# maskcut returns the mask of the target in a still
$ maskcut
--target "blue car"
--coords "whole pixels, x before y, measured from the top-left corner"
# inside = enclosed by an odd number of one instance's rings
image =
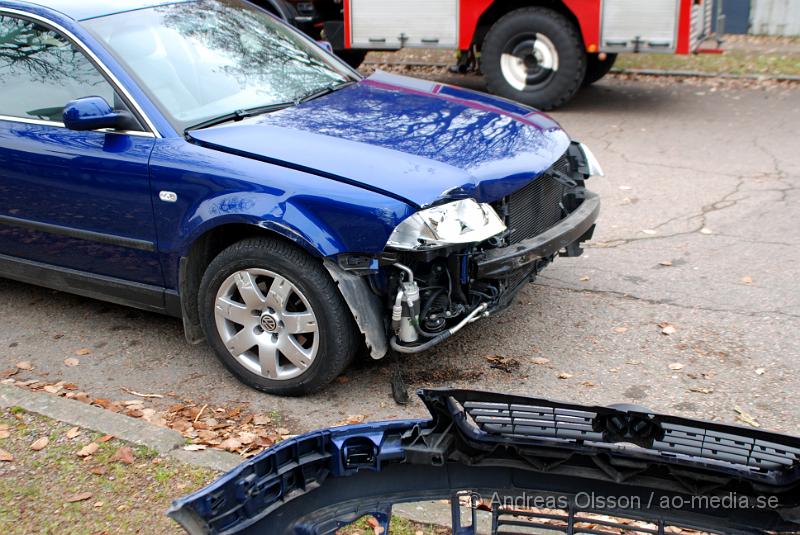
[[[391,353],[416,353],[430,349],[470,323],[491,316],[512,303],[515,293],[558,255],[580,255],[582,242],[592,237],[600,199],[583,186],[589,176],[602,173],[591,151],[570,139],[553,119],[529,107],[464,89],[380,72],[364,78],[317,44],[255,5],[239,0],[43,0],[38,3],[0,0],[0,276],[180,317],[189,343],[207,341],[224,364],[247,384],[272,394],[299,395],[320,389],[342,372],[360,352],[378,360]]]

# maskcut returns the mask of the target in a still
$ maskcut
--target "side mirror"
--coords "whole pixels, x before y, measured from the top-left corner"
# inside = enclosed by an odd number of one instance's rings
[[[90,96],[71,101],[65,106],[63,114],[63,122],[67,129],[78,131],[87,131],[101,129],[126,129],[135,130],[139,129],[133,116],[128,111],[114,111],[104,98],[96,96]]]

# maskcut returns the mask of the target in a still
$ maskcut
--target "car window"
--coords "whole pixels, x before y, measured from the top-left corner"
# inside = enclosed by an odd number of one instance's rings
[[[202,0],[194,2],[179,2],[87,20],[81,23],[99,38],[136,79],[168,119],[180,130],[222,114],[291,102],[330,86],[353,80],[356,75],[335,57],[323,51],[307,38],[251,4],[235,0]]]
[[[104,77],[82,52],[74,47],[66,38],[55,31],[28,20],[0,14],[0,115],[61,122],[65,105],[70,101],[81,97],[98,96],[105,98],[108,103],[119,108],[120,102],[115,102],[115,90]]]

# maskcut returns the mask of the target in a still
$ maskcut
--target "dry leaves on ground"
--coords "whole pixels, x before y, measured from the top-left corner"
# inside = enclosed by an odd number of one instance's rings
[[[503,371],[507,373],[511,373],[520,367],[520,363],[517,359],[495,355],[488,355],[483,358],[488,362],[489,362],[490,368]]]
[[[89,355],[91,354],[91,350],[87,348],[82,348],[75,351],[75,354],[79,356],[84,356]]]
[[[78,451],[77,455],[81,457],[88,457],[92,455],[98,451],[99,445],[95,442],[91,442]]]
[[[766,369],[762,367],[755,369],[756,376],[757,375],[763,375],[765,372],[766,374]]]
[[[113,462],[115,461],[130,465],[134,463],[135,458],[132,449],[128,446],[122,446],[111,456],[109,460]]]
[[[694,393],[709,394],[713,393],[714,389],[711,387],[690,387],[689,391]]]
[[[669,364],[669,366],[668,366],[670,370],[677,371],[682,369],[686,366],[684,364],[676,362],[674,362]]]
[[[45,448],[49,443],[48,437],[41,437],[30,444],[30,449],[34,451],[39,451]]]
[[[741,278],[741,282],[745,284],[749,285],[753,283],[753,278],[750,276],[745,276]]]
[[[33,369],[33,364],[29,361],[21,361],[16,364],[16,368],[20,369],[21,370],[29,371]]]
[[[568,379],[573,377],[573,374],[566,372],[561,372],[558,376],[559,379]]]
[[[737,420],[753,427],[761,427],[757,420],[753,416],[746,412],[738,406],[735,406],[734,409],[737,414]]]
[[[543,357],[533,357],[531,360],[532,363],[536,365],[545,365],[549,363],[550,359]]]
[[[671,335],[677,333],[677,328],[673,324],[666,322],[662,322],[657,325],[661,329],[661,333],[665,335]]]
[[[68,429],[65,434],[66,438],[70,439],[70,440],[75,438],[81,434],[81,431],[79,427],[73,427],[69,429]]]
[[[0,450],[0,462],[11,462],[14,460],[14,456],[9,452],[5,450],[1,449]]]
[[[78,366],[80,362],[79,359],[72,357],[64,359],[64,364],[68,367],[73,367]]]
[[[88,500],[94,495],[90,492],[83,492],[81,493],[75,494],[65,499],[65,503],[73,503]]]

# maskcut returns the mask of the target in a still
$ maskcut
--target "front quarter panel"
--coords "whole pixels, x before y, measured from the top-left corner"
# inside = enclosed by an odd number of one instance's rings
[[[163,258],[168,288],[178,289],[178,259],[186,254],[194,241],[209,230],[224,224],[252,224],[271,230],[293,241],[316,256],[325,257],[342,253],[380,253],[394,227],[415,211],[410,206],[394,199],[347,184],[279,166],[194,145],[182,139],[159,139],[151,156],[151,176],[159,245]],[[161,199],[161,192],[173,192],[178,199],[169,203]]]

